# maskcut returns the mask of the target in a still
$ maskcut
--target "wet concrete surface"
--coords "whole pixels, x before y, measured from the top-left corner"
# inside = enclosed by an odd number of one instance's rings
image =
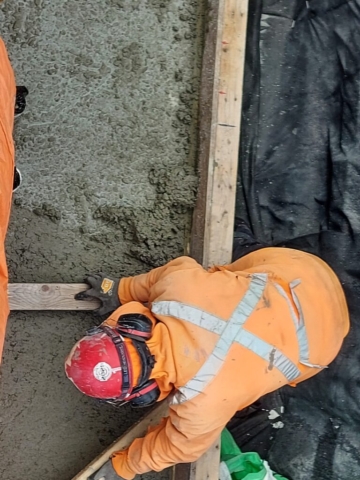
[[[30,91],[27,110],[17,122],[15,132],[18,165],[24,177],[23,186],[15,195],[7,246],[11,282],[80,282],[85,272],[102,270],[117,276],[131,275],[145,271],[183,253],[197,184],[195,167],[196,145],[197,106],[203,22],[203,2],[186,0],[145,0],[141,2],[122,0],[51,2],[47,0],[28,0],[0,4],[0,17],[3,37],[7,45],[18,83],[26,85]],[[69,480],[144,413],[124,407],[120,410],[98,405],[81,395],[63,375],[63,361],[73,344],[97,319],[90,313],[21,312],[10,314],[2,370],[0,398],[0,479],[5,480]],[[138,477],[145,479],[167,479],[168,472]]]

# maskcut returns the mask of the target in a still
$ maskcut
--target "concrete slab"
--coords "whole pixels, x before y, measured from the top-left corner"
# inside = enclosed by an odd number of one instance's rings
[[[181,254],[189,227],[189,212],[194,202],[197,179],[195,170],[197,110],[204,0],[146,0],[139,2],[128,0],[72,0],[57,2],[46,0],[28,0],[1,4],[0,15],[3,36],[6,41],[19,84],[25,84],[30,91],[27,110],[17,123],[15,133],[18,165],[24,177],[23,187],[16,193],[7,245],[11,282],[79,282],[86,271],[102,270],[117,276],[139,273]],[[0,397],[0,477],[4,480],[68,480],[143,414],[125,407],[119,410],[97,405],[77,392],[64,376],[63,361],[72,345],[88,327],[99,322],[91,313],[13,313],[10,318],[4,356]],[[166,473],[145,475],[143,479],[167,479]]]

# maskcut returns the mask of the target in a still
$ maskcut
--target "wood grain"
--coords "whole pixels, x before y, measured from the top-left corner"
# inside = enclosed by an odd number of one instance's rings
[[[8,291],[10,310],[93,310],[99,307],[100,303],[95,300],[78,301],[74,299],[75,294],[88,289],[90,287],[86,284],[32,284],[17,283],[8,285]]]
[[[200,157],[199,161],[200,179],[199,195],[194,214],[191,253],[206,267],[215,264],[225,264],[231,260],[236,193],[236,185],[239,149],[246,35],[248,0],[215,0],[210,2],[212,7],[210,16],[211,20],[206,40],[202,80],[201,113],[202,122],[200,126]]]
[[[220,439],[214,443],[214,444],[198,461],[191,464],[189,480],[219,480],[220,458]]]
[[[218,439],[211,447],[199,460],[190,464],[179,464],[174,466],[171,473],[171,480],[219,480],[220,458],[220,443]]]

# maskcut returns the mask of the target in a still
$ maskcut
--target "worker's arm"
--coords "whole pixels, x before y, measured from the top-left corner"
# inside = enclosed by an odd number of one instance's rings
[[[119,285],[119,290],[118,290],[120,302],[123,304],[133,301],[137,301],[142,303],[146,303],[150,301],[159,294],[154,288],[157,282],[161,279],[175,271],[185,270],[197,268],[202,269],[202,267],[193,259],[189,257],[183,256],[173,260],[161,267],[156,268],[147,273],[131,277],[122,278]]]
[[[113,466],[119,475],[127,480],[133,479],[135,475],[145,473],[152,470],[159,471],[178,463],[184,463],[196,461],[204,453],[209,449],[219,436],[226,424],[237,410],[236,402],[218,398],[216,403],[207,400],[202,394],[197,400],[188,401],[183,404],[170,407],[169,417],[165,418],[160,425],[150,429],[145,437],[136,439],[127,450],[114,454],[112,461]]]
[[[119,279],[114,279],[104,273],[90,274],[84,280],[91,288],[75,295],[75,300],[85,300],[93,298],[100,300],[101,304],[100,308],[94,311],[100,315],[105,315],[115,311],[121,305],[129,302],[136,301],[143,303],[150,301],[150,292],[152,288],[158,280],[172,271],[189,269],[190,268],[202,268],[197,262],[189,257],[182,256],[172,261],[161,267],[156,268],[145,274]]]

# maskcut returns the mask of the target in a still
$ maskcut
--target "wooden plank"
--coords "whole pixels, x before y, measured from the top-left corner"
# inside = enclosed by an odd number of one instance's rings
[[[88,477],[100,469],[113,453],[127,448],[136,438],[143,437],[146,433],[149,427],[158,424],[162,418],[167,416],[168,408],[168,403],[165,401],[156,406],[154,409],[133,426],[109,447],[105,450],[96,458],[83,470],[71,480],[88,480]]]
[[[191,467],[189,480],[219,480],[220,458],[220,438],[214,444],[198,461],[191,464]]]
[[[30,284],[17,283],[8,285],[8,291],[10,310],[93,310],[99,307],[100,303],[95,300],[78,301],[74,299],[75,294],[88,289],[90,287],[86,284]]]
[[[215,263],[220,264],[228,263],[231,258],[233,238],[233,225],[235,212],[236,184],[239,147],[246,35],[248,0],[212,0],[210,14],[211,19],[206,41],[204,57],[204,66],[202,78],[201,111],[200,155],[199,159],[200,179],[199,195],[194,214],[191,253],[206,267]]]
[[[171,480],[219,480],[220,450],[220,442],[216,441],[212,447],[197,461],[190,464],[179,464],[173,467],[171,476]]]
[[[192,464],[191,463],[181,464],[174,465],[171,471],[171,480],[190,480],[191,471],[192,467],[196,462]]]
[[[224,11],[219,7],[224,1],[210,0],[208,4],[207,20],[205,41],[202,64],[201,82],[201,86],[199,102],[199,149],[198,160],[199,182],[196,205],[194,209],[192,223],[190,248],[191,256],[197,260],[201,265],[203,261],[205,224],[207,207],[207,193],[209,166],[212,126],[215,105],[213,101],[215,80],[218,75],[218,69],[219,65],[216,61],[216,56],[218,41],[218,35],[219,11]]]

